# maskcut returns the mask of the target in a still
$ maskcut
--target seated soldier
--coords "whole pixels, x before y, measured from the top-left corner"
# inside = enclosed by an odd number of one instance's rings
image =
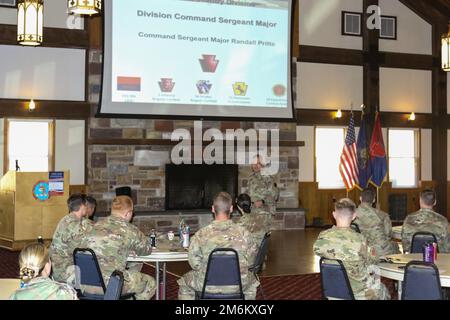
[[[23,287],[17,290],[10,296],[10,300],[78,300],[76,292],[73,288],[66,284],[56,282],[49,278],[52,266],[47,248],[42,244],[37,243],[28,245],[22,250],[19,256],[20,276],[23,283]]]
[[[443,253],[448,252],[447,244],[448,238],[448,222],[447,218],[433,211],[433,208],[436,204],[436,195],[434,191],[427,188],[420,193],[420,210],[407,216],[403,224],[402,233],[402,238],[403,252],[410,252],[412,239],[413,235],[418,232],[428,232],[432,233],[437,237],[439,252]]]
[[[242,226],[248,230],[256,243],[261,244],[265,234],[270,230],[271,215],[268,211],[265,215],[260,210],[259,214],[252,212],[251,201],[250,197],[246,194],[242,194],[237,197],[236,206],[241,215],[237,222],[237,224]]]
[[[94,223],[94,217],[96,209],[97,203],[95,198],[91,196],[87,195],[86,198],[87,213],[86,215],[88,219],[88,222]]]
[[[373,271],[373,266],[378,263],[378,258],[373,250],[369,247],[365,238],[362,234],[356,232],[350,227],[351,223],[356,217],[355,208],[356,206],[351,199],[342,199],[335,203],[335,210],[332,214],[336,221],[336,225],[331,229],[321,232],[314,245],[314,251],[316,255],[324,258],[341,260],[345,267],[355,299],[360,300],[385,300],[390,298],[388,290],[380,281]]]
[[[123,294],[134,292],[137,300],[149,300],[155,293],[155,280],[150,276],[139,272],[143,264],[139,264],[139,267],[127,268],[127,259],[132,253],[142,256],[148,255],[152,252],[149,240],[137,227],[130,223],[133,215],[133,202],[131,198],[127,196],[118,196],[112,201],[111,215],[95,223],[90,231],[83,240],[82,247],[92,249],[96,254],[105,283],[106,285],[113,271],[118,270],[122,272],[124,276],[124,281]],[[87,293],[99,294],[99,292],[90,287],[85,289]]]
[[[361,203],[356,212],[356,218],[354,221],[358,226],[362,234],[364,235],[368,242],[369,246],[373,248],[378,256],[382,256],[399,253],[398,245],[391,239],[392,228],[392,224],[388,214],[380,210],[373,208],[372,206],[375,202],[375,194],[373,190],[369,188],[362,191],[360,199]]]
[[[53,239],[50,248],[50,258],[53,263],[53,270],[52,275],[53,279],[59,282],[67,282],[73,273],[73,269],[68,267],[73,266],[73,252],[75,248],[80,247],[80,243],[84,236],[91,228],[91,224],[87,222],[86,215],[86,203],[85,196],[80,194],[76,194],[69,197],[67,201],[69,212],[59,223],[53,236]]]
[[[246,300],[251,300],[256,298],[256,291],[259,283],[248,269],[253,263],[258,246],[253,240],[248,230],[234,223],[230,219],[230,215],[233,209],[231,196],[225,192],[220,192],[214,199],[212,209],[215,219],[212,223],[198,231],[193,237],[189,249],[189,264],[193,270],[185,274],[182,278],[178,280],[179,288],[179,300],[195,300],[195,291],[200,292],[203,287],[207,264],[210,253],[215,249],[220,248],[230,248],[234,249],[238,252],[241,274],[242,285]],[[215,287],[209,286],[207,291],[214,293],[232,293],[236,292],[236,287]]]

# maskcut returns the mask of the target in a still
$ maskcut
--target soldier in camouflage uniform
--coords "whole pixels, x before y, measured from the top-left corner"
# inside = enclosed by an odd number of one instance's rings
[[[92,225],[94,222],[94,217],[97,205],[96,200],[94,197],[87,195],[86,194],[86,199],[87,213],[86,215],[88,219],[88,223],[89,221]]]
[[[257,155],[255,161],[252,165],[252,170],[253,172],[249,178],[248,185],[249,191],[248,193],[253,202],[253,206],[256,212],[263,211],[268,211],[274,216],[276,212],[276,202],[278,201],[279,193],[274,177],[269,175],[265,175],[261,173],[261,171],[264,165],[261,161],[261,156]]]
[[[373,190],[368,188],[362,191],[360,199],[361,203],[356,212],[357,217],[354,221],[359,227],[360,230],[367,240],[370,247],[374,248],[378,256],[382,256],[399,253],[398,244],[391,239],[392,228],[392,224],[388,214],[380,210],[373,208],[372,206],[375,202],[375,194]]]
[[[407,216],[404,222],[402,230],[402,238],[403,252],[410,252],[412,237],[417,232],[429,232],[434,234],[437,239],[439,252],[443,253],[448,252],[447,241],[448,243],[448,222],[447,218],[433,211],[433,208],[436,204],[436,195],[434,191],[428,189],[421,192],[420,197],[420,210]]]
[[[259,283],[248,269],[253,263],[258,246],[254,241],[249,232],[244,228],[234,223],[230,219],[230,215],[233,209],[232,204],[232,199],[228,193],[222,192],[215,197],[212,209],[215,219],[212,223],[198,231],[194,236],[189,248],[189,264],[193,270],[189,272],[178,280],[179,288],[179,292],[178,296],[179,300],[191,300],[195,299],[195,291],[200,292],[203,287],[207,264],[210,253],[215,249],[220,248],[230,248],[234,249],[238,252],[241,274],[242,285],[246,300],[251,300],[256,298],[256,291]],[[216,293],[233,293],[237,290],[236,286],[207,286],[207,292]]]
[[[251,211],[251,198],[246,194],[242,194],[237,197],[236,205],[241,215],[237,222],[237,224],[242,226],[248,230],[256,243],[261,244],[264,236],[269,230],[271,219],[271,214],[267,212],[263,213],[261,210],[259,214]]]
[[[355,299],[360,300],[385,300],[390,298],[388,290],[376,275],[375,272],[378,259],[373,249],[369,247],[365,238],[362,234],[356,232],[350,226],[352,221],[356,216],[355,209],[356,205],[349,199],[342,199],[335,203],[335,210],[333,214],[337,224],[331,229],[321,232],[314,245],[314,251],[316,255],[328,259],[334,259],[341,260],[345,267]]]
[[[51,264],[48,251],[43,244],[30,244],[23,249],[19,256],[20,275],[24,286],[16,291],[10,296],[10,300],[78,300],[76,292],[73,288],[66,284],[56,282],[49,278],[51,271]]]
[[[73,271],[73,269],[68,267],[73,266],[73,252],[75,248],[80,247],[81,241],[86,233],[89,232],[92,227],[90,223],[88,223],[86,216],[86,201],[84,196],[80,194],[76,194],[69,197],[67,201],[68,207],[70,213],[60,221],[53,236],[53,239],[50,248],[50,258],[53,263],[53,271],[52,275],[53,279],[59,282],[67,282]]]
[[[140,272],[142,264],[133,264],[133,268],[127,268],[127,259],[131,254],[135,254],[139,256],[145,256],[151,254],[151,247],[149,238],[144,235],[137,227],[130,223],[133,215],[133,203],[131,198],[127,196],[117,196],[112,203],[111,215],[95,223],[92,228],[83,241],[83,247],[92,249],[96,254],[105,283],[107,284],[113,271],[118,270],[124,273],[124,282],[123,293],[128,293],[135,292],[137,300],[149,300],[155,293],[156,286],[154,278]],[[90,288],[85,288],[86,292],[97,294],[100,293]]]

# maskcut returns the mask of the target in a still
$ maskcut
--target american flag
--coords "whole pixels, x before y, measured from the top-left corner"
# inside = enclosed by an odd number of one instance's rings
[[[353,190],[358,183],[358,175],[357,154],[354,122],[353,113],[352,113],[344,145],[342,154],[340,159],[339,170],[340,173],[347,190],[348,191]]]

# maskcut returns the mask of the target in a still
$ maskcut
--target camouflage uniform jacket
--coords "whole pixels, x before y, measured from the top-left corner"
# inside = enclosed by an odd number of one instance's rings
[[[356,212],[358,217],[353,221],[359,226],[360,232],[364,235],[368,242],[369,246],[375,249],[378,256],[387,255],[397,253],[391,238],[392,228],[392,224],[388,214],[380,210],[373,208],[369,204],[362,203],[358,208]]]
[[[402,233],[403,252],[410,252],[412,239],[413,235],[417,232],[431,232],[436,236],[438,243],[440,253],[448,252],[447,244],[448,238],[448,219],[430,209],[420,209],[420,210],[407,216],[403,224]]]
[[[10,296],[10,300],[78,300],[76,291],[73,288],[66,284],[56,282],[47,277],[38,277],[33,279],[27,284],[24,287],[17,290]]]
[[[350,228],[340,228],[335,227],[320,233],[314,245],[314,250],[315,254],[321,257],[329,259],[337,259],[342,261],[345,267],[356,300],[368,300],[379,299],[380,294],[376,289],[372,289],[371,283],[375,280],[371,272],[370,268],[378,262],[378,258],[370,247],[369,247],[365,238],[362,234],[358,233]]]
[[[275,214],[276,206],[276,202],[278,195],[278,189],[275,185],[275,177],[267,175],[262,175],[260,172],[258,173],[253,172],[251,175],[248,182],[249,189],[248,193],[253,203],[254,202],[263,199],[268,209],[271,214]]]
[[[144,235],[136,226],[120,218],[112,215],[100,220],[93,225],[92,230],[88,233],[83,241],[83,247],[92,249],[96,254],[105,283],[108,283],[111,273],[115,270],[124,271],[127,264],[127,259],[130,255],[133,252],[140,256],[150,255],[151,249],[149,238]]]
[[[248,213],[239,218],[236,224],[240,225],[249,231],[254,240],[257,244],[261,244],[263,238],[265,234],[269,231],[270,227],[271,216],[270,213],[263,214],[262,212],[258,213],[252,213]]]
[[[75,248],[80,247],[81,242],[87,232],[89,232],[92,227],[85,217],[80,219],[73,213],[70,214],[65,216],[59,223],[53,236],[53,239],[50,248],[50,258],[52,262],[52,271],[53,269],[52,277],[57,281],[62,282],[66,282],[68,277],[66,273],[67,268],[73,264],[73,252]]]
[[[230,248],[234,249],[238,252],[241,274],[241,279],[244,290],[251,283],[255,281],[253,274],[249,273],[248,268],[253,265],[254,261],[259,245],[255,243],[249,232],[246,229],[230,220],[226,221],[213,221],[212,223],[196,232],[192,239],[189,249],[189,263],[194,272],[193,283],[187,283],[194,288],[201,289],[203,285],[205,275],[209,256],[212,251],[217,248]]]

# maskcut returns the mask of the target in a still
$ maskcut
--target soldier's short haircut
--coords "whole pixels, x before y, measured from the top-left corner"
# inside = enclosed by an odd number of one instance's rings
[[[354,213],[356,209],[356,205],[355,204],[352,200],[347,198],[342,198],[344,199],[341,199],[335,203],[335,211],[339,213],[343,213],[352,214]]]
[[[426,189],[422,191],[421,190],[420,197],[424,203],[428,206],[432,206],[435,204],[436,200],[436,193],[434,192],[435,191],[430,189]]]
[[[95,198],[91,196],[87,195],[86,198],[86,203],[92,207],[96,207],[97,203]]]
[[[86,205],[86,196],[82,194],[74,194],[70,196],[67,201],[67,205],[69,210],[69,212],[76,212],[80,210],[81,206]]]
[[[133,210],[133,200],[128,196],[122,195],[114,198],[112,202],[111,211],[112,214],[121,214],[129,210]]]
[[[233,201],[231,196],[226,192],[219,192],[214,198],[213,204],[214,210],[216,214],[223,213],[224,213],[228,214],[232,206]]]
[[[361,198],[362,202],[367,203],[368,203],[372,204],[375,198],[375,193],[372,189],[368,188],[367,188],[363,190],[361,194]]]

